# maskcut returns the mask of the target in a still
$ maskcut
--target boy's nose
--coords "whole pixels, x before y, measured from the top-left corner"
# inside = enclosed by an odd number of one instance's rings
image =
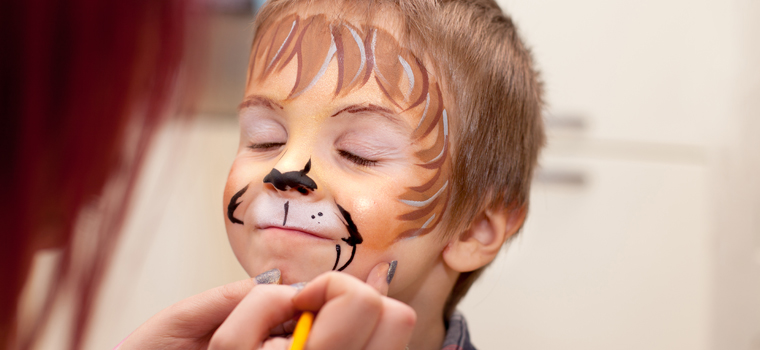
[[[307,195],[317,189],[317,185],[315,181],[307,175],[311,168],[311,159],[308,161],[302,170],[282,172],[275,168],[272,169],[269,174],[264,177],[263,182],[271,184],[276,189],[279,191],[289,191],[294,190],[304,195]]]

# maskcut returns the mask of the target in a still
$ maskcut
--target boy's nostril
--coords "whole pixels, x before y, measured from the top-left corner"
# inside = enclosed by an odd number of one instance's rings
[[[303,187],[299,187],[298,186],[297,191],[304,195],[307,195],[308,194],[308,190]]]

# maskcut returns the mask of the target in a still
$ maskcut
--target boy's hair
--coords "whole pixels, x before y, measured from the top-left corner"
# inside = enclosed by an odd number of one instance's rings
[[[494,0],[377,0],[353,1],[341,0],[331,4],[341,12],[358,17],[368,23],[377,19],[377,12],[392,20],[400,20],[401,28],[399,43],[406,46],[413,54],[426,62],[441,81],[455,132],[451,153],[453,162],[450,197],[444,221],[444,238],[464,232],[480,212],[487,209],[502,210],[527,210],[532,173],[544,138],[542,118],[542,88],[529,51],[519,37],[511,19],[503,13]],[[260,11],[254,23],[255,39],[260,33],[259,28],[294,10],[325,2],[317,0],[270,0]],[[454,308],[485,268],[462,273],[451,292],[444,311],[447,320]]]

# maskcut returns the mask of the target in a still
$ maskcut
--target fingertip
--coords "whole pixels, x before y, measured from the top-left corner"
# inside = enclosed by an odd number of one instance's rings
[[[388,288],[387,277],[390,271],[393,267],[392,263],[383,262],[375,266],[370,272],[367,278],[366,283],[376,290],[381,294],[385,296],[388,292]]]
[[[386,276],[386,281],[389,286],[394,277],[398,262],[397,260],[394,260],[390,262],[388,270]]]
[[[281,284],[281,273],[279,269],[275,268],[264,272],[258,275],[254,279],[257,284]]]
[[[416,312],[413,308],[409,307],[408,306],[401,314],[400,323],[405,325],[409,328],[413,328],[416,324],[417,320],[417,316]]]

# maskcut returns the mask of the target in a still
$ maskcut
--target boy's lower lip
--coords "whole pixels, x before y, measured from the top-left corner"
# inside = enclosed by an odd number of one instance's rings
[[[324,240],[331,240],[330,238],[324,237],[317,234],[301,230],[295,228],[279,227],[273,226],[264,227],[260,228],[263,231],[269,230],[274,232],[286,234],[297,234],[302,236],[314,238]]]

